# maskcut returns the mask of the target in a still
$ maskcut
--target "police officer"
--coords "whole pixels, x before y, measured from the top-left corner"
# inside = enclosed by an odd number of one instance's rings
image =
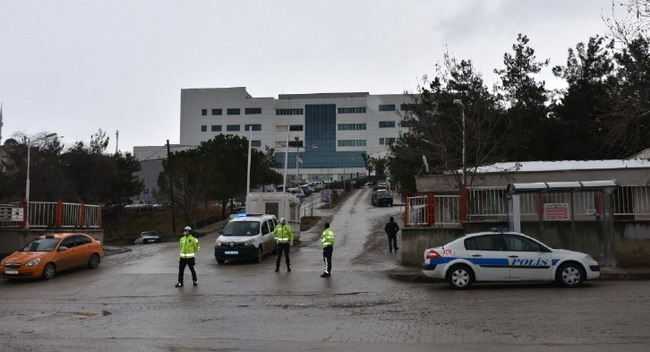
[[[385,225],[385,232],[387,233],[389,246],[389,253],[392,253],[393,249],[396,253],[397,252],[399,248],[397,246],[397,234],[400,229],[396,222],[395,222],[393,217],[390,217],[390,221]]]
[[[275,272],[279,272],[282,253],[284,252],[287,269],[288,272],[291,272],[290,253],[290,247],[293,243],[294,239],[294,235],[291,228],[287,223],[285,218],[281,218],[279,223],[274,230],[273,234],[276,241],[276,249],[277,255]]]
[[[325,265],[325,269],[324,273],[320,275],[322,278],[331,277],[332,258],[333,248],[335,240],[334,233],[330,227],[329,223],[324,223],[324,229],[322,233],[321,242],[323,246],[323,258]]]
[[[191,273],[194,287],[198,285],[197,275],[194,268],[195,264],[195,257],[200,248],[197,238],[191,235],[191,226],[186,226],[183,231],[183,235],[180,239],[180,258],[179,265],[178,282],[174,287],[183,287],[184,277],[184,270],[186,265],[189,266]]]

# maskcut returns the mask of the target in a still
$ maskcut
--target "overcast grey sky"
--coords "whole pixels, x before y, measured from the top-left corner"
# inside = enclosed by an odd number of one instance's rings
[[[329,0],[325,1],[297,0],[36,0],[24,1],[0,0],[0,101],[3,105],[4,124],[1,142],[18,132],[32,135],[42,132],[57,132],[67,146],[81,139],[85,144],[100,127],[111,139],[108,151],[115,151],[115,131],[119,129],[119,150],[131,152],[134,146],[178,143],[181,88],[245,87],[253,97],[276,97],[283,93],[343,92],[360,91],[376,94],[397,94],[415,90],[423,75],[433,75],[446,50],[459,59],[471,59],[488,83],[494,80],[493,68],[503,68],[502,55],[511,49],[518,33],[526,34],[539,59],[551,58],[551,66],[565,64],[567,49],[597,34],[608,34],[601,17],[611,12],[610,0]],[[561,83],[552,77],[549,66],[543,76],[550,88],[559,88]]]

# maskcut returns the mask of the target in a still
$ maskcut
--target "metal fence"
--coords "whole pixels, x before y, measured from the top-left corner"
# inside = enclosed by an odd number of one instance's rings
[[[593,221],[602,216],[604,197],[603,192],[591,190],[578,191],[531,193],[520,193],[520,215],[522,220],[533,221],[544,217],[544,206],[551,204],[559,204],[566,207],[575,221]],[[424,225],[446,227],[452,227],[461,225],[461,197],[457,195],[436,195],[430,197],[420,196],[407,197],[406,225]],[[467,204],[467,221],[489,221],[502,222],[508,220],[508,196],[506,187],[474,187],[468,189]],[[612,193],[612,205],[614,217],[619,219],[650,220],[650,186],[621,186]]]
[[[0,227],[7,228],[102,228],[102,213],[100,205],[90,205],[75,203],[65,203],[60,201],[58,202],[29,202],[29,211],[25,213],[26,207],[26,203],[12,203],[4,205],[5,208],[22,209],[23,219],[19,220],[2,219],[0,222]],[[28,222],[23,218],[26,213],[28,217]]]

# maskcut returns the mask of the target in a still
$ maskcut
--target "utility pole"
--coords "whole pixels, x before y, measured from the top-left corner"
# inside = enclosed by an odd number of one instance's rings
[[[172,174],[171,157],[169,141],[168,139],[166,143],[167,149],[167,156],[168,174],[170,189],[171,206],[172,214],[172,235],[176,234],[175,233],[175,205],[173,189]]]

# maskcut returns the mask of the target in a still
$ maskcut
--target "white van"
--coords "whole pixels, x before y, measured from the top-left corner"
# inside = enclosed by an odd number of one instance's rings
[[[229,221],[220,234],[215,243],[215,258],[218,264],[223,264],[228,260],[253,260],[260,263],[264,254],[275,252],[276,243],[273,232],[277,224],[277,220],[275,215],[265,214],[248,214],[244,213]]]

